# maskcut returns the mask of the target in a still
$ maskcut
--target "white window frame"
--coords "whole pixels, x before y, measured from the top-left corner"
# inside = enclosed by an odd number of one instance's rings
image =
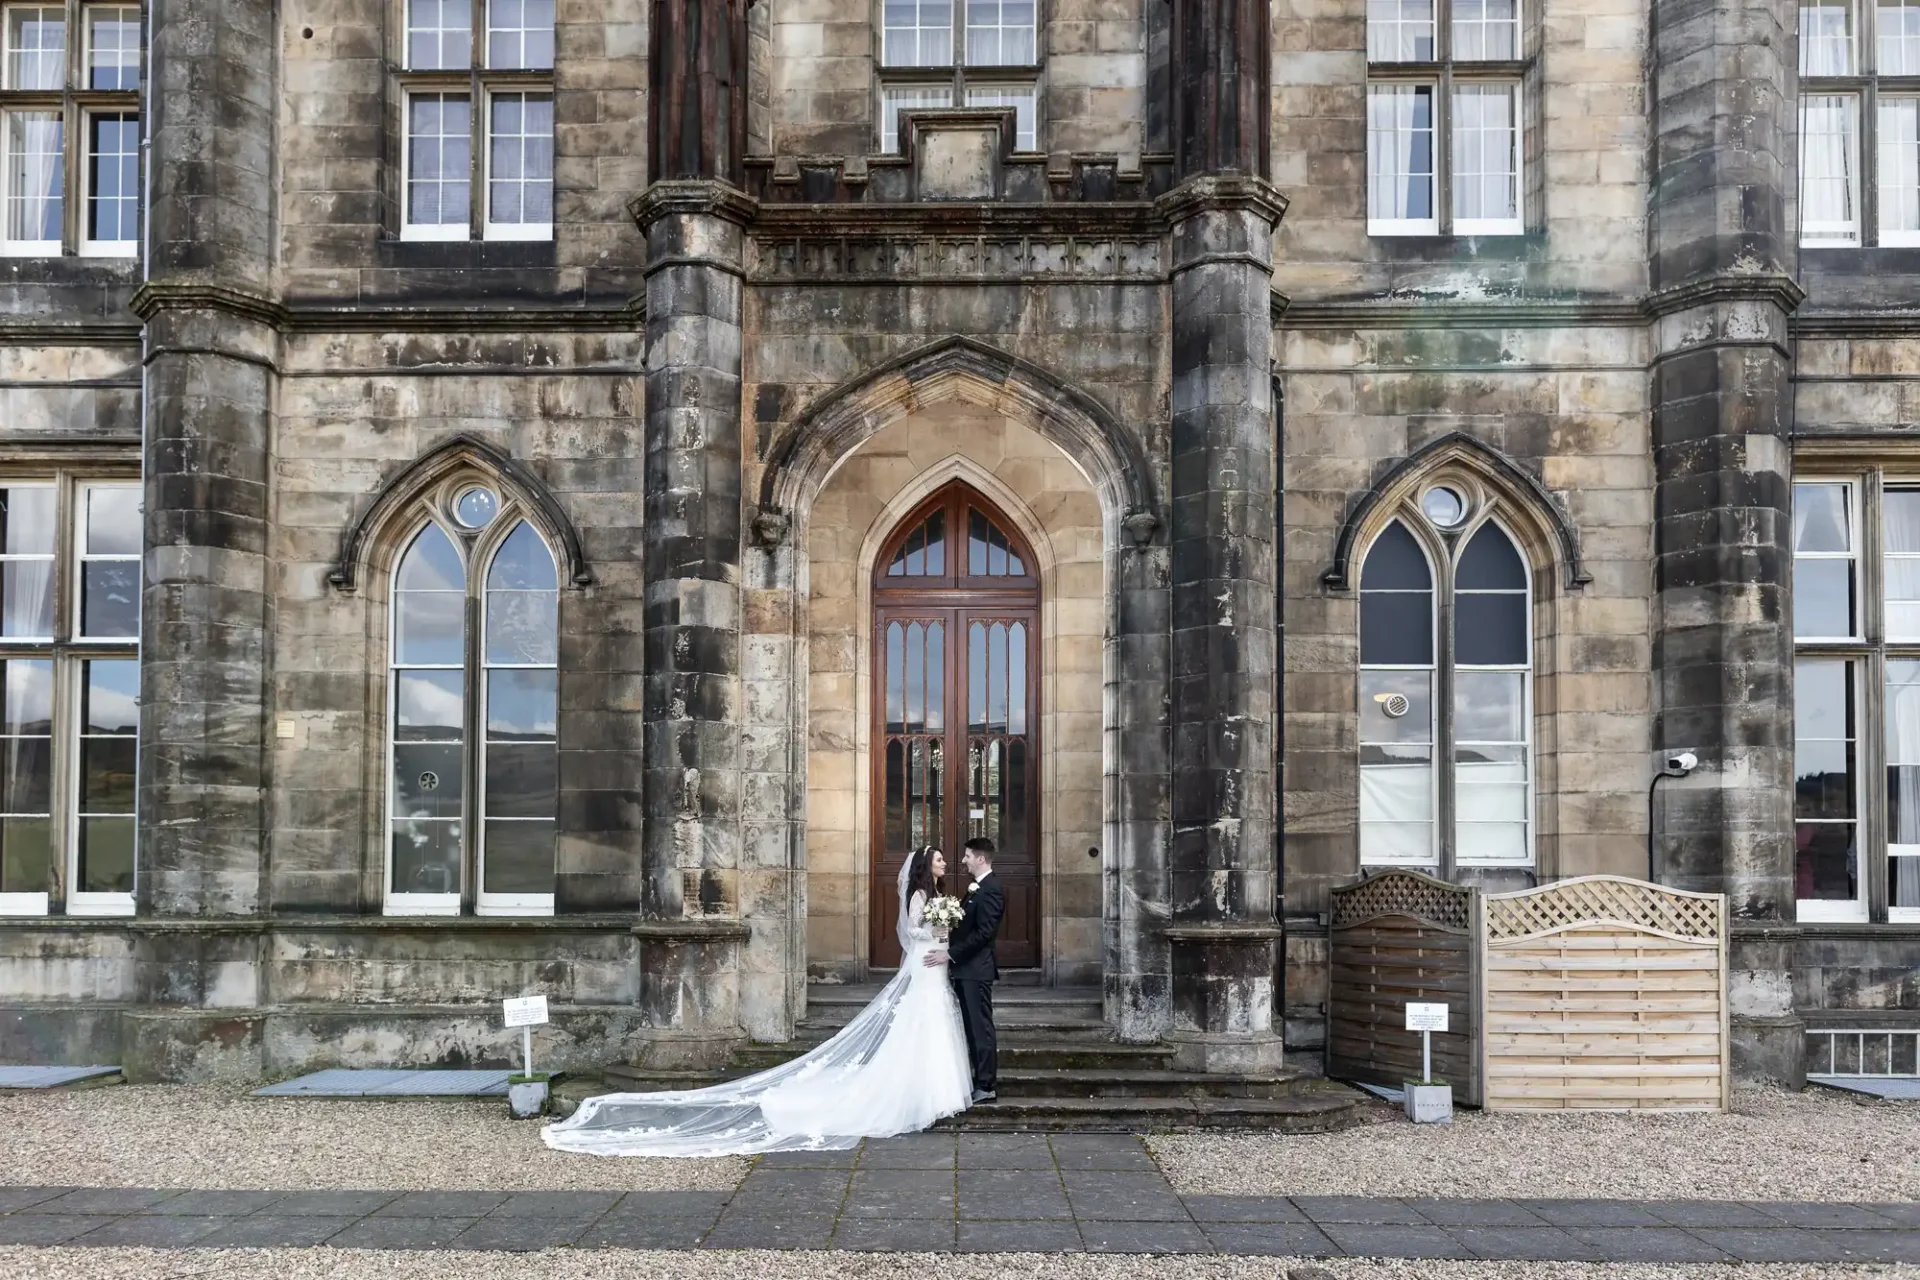
[[[1854,817],[1851,821],[1856,861],[1856,891],[1853,899],[1796,899],[1796,920],[1803,922],[1836,923],[1865,923],[1868,919],[1868,893],[1871,851],[1868,846],[1868,828],[1864,789],[1866,741],[1872,727],[1866,723],[1864,700],[1866,681],[1871,678],[1869,663],[1864,655],[1817,653],[1795,654],[1795,662],[1828,662],[1852,668],[1854,744],[1853,795]],[[1835,820],[1810,820],[1807,825],[1843,825]],[[1804,822],[1795,815],[1792,820],[1795,829]],[[1797,748],[1799,737],[1797,726],[1794,740]]]
[[[1445,144],[1445,131],[1441,119],[1443,89],[1439,81],[1413,80],[1381,80],[1369,82],[1366,87],[1367,117],[1367,232],[1369,236],[1387,237],[1406,236],[1436,236],[1440,235],[1441,169],[1438,150]],[[1375,217],[1372,213],[1374,172],[1373,165],[1375,131],[1371,121],[1373,101],[1376,90],[1396,90],[1401,89],[1426,89],[1430,96],[1432,125],[1428,132],[1430,143],[1429,202],[1434,214],[1427,218],[1401,218]],[[1394,136],[1399,137],[1399,125],[1396,118]]]
[[[879,111],[881,127],[880,147],[883,154],[899,154],[902,146],[900,128],[902,112],[923,109],[943,109],[954,107],[953,89],[947,84],[906,84],[882,84],[879,88]],[[903,98],[918,98],[923,100],[908,102]]]
[[[474,165],[471,150],[473,143],[472,96],[468,89],[420,85],[403,89],[400,200],[402,225],[401,238],[408,241],[439,242],[466,241],[472,239]],[[412,106],[415,99],[428,96],[440,98],[461,97],[467,100],[469,115],[467,137],[469,150],[467,214],[459,222],[421,223],[413,221],[411,215],[411,192],[413,143]]]
[[[997,24],[991,27],[971,23],[972,0],[952,0],[945,27],[918,26],[924,0],[917,0],[913,27],[887,27],[886,0],[872,0],[877,154],[896,155],[901,151],[898,117],[901,110],[1003,105],[1014,106],[1017,132],[1012,150],[1023,155],[1043,154],[1045,132],[1042,63],[1046,25],[1045,0],[1034,0],[1034,62],[1017,64],[974,64],[968,57],[969,34],[977,29],[1004,32],[1024,29]],[[913,32],[916,52],[932,32],[940,33],[939,49],[945,54],[935,60],[891,61],[888,54],[890,32]],[[1026,104],[976,104],[976,94],[1023,97]],[[969,78],[969,71],[982,71],[985,78],[977,82]]]
[[[481,164],[482,198],[485,202],[484,217],[484,239],[491,241],[551,241],[554,234],[554,223],[500,223],[493,219],[492,167],[494,138],[492,111],[494,99],[502,95],[545,96],[551,105],[556,99],[553,86],[521,86],[487,87],[485,96],[486,116],[482,129],[485,146]],[[551,159],[555,162],[546,182],[552,190],[557,212],[558,187],[557,180],[557,152],[553,151],[556,136],[549,134]],[[530,137],[536,135],[521,133],[518,137]]]
[[[83,45],[81,67],[82,88],[90,92],[126,92],[137,91],[141,68],[141,54],[139,35],[141,25],[139,5],[131,4],[101,3],[81,5],[80,15]],[[133,90],[97,90],[92,84],[96,47],[94,41],[94,17],[109,12],[124,14],[131,13],[135,31],[135,44],[132,50],[135,85]],[[125,66],[116,61],[115,66]]]
[[[473,770],[474,783],[475,913],[482,916],[552,916],[555,911],[555,894],[497,893],[486,891],[486,838],[488,822],[538,821],[534,819],[488,818],[486,786],[488,755],[492,746],[488,729],[491,678],[495,670],[539,670],[558,673],[557,650],[555,664],[513,664],[488,662],[486,652],[487,634],[493,591],[488,580],[501,552],[521,524],[526,524],[554,564],[557,596],[559,563],[549,542],[524,515],[502,512],[494,518],[499,527],[488,531],[492,535],[484,560],[484,571],[476,581],[481,604],[478,613],[478,633],[474,638],[479,696],[472,705],[473,724],[468,735],[479,747]],[[558,812],[553,823],[557,842]]]
[[[458,67],[440,67],[424,68],[414,66],[412,62],[412,37],[414,33],[413,16],[414,0],[406,0],[403,9],[401,28],[401,50],[399,64],[403,71],[451,72],[462,72],[471,70],[477,60],[474,46],[475,32],[472,9],[473,4],[485,5],[487,0],[469,0],[469,17],[467,29],[468,54],[466,64]],[[429,29],[438,34],[459,29],[437,26]],[[440,38],[444,44],[444,33]]]
[[[524,55],[528,32],[537,32],[541,28],[525,26],[511,27],[494,25],[496,0],[474,0],[482,6],[484,25],[484,47],[480,59],[489,71],[510,71],[549,72],[554,69],[552,60],[543,65],[496,65],[493,60],[493,35],[497,32],[507,35],[516,35]],[[557,3],[555,13],[555,29],[551,30],[557,58],[557,25],[560,17]]]
[[[386,586],[387,634],[383,770],[384,802],[382,806],[383,874],[383,914],[391,916],[421,916],[452,917],[461,915],[462,893],[458,880],[452,893],[433,894],[396,891],[393,887],[393,836],[397,815],[396,753],[399,713],[399,671],[454,670],[461,673],[463,704],[471,705],[466,683],[472,639],[463,622],[464,650],[459,664],[400,663],[398,579],[407,555],[430,525],[439,527],[461,559],[466,576],[463,597],[463,619],[471,612],[468,603],[472,597],[471,567],[460,536],[428,515],[413,523],[400,541]],[[467,780],[471,775],[472,746],[470,729],[462,712],[462,812],[459,822],[464,837],[470,832],[472,807]],[[468,874],[465,841],[461,850],[460,878]]]
[[[21,3],[0,5],[0,87],[10,91],[54,93],[66,89],[68,59],[75,36],[68,20],[71,11],[63,0],[50,3]],[[15,13],[26,10],[51,11],[60,13],[63,26],[63,41],[56,67],[56,83],[49,86],[20,86],[13,83],[13,59],[16,51],[12,45],[13,25],[12,18]]]
[[[121,917],[135,915],[135,893],[88,891],[79,889],[82,824],[82,792],[85,771],[82,744],[88,736],[82,716],[85,666],[94,661],[138,661],[138,655],[111,651],[78,653],[71,666],[74,673],[64,697],[69,727],[67,748],[71,765],[64,790],[66,811],[64,863],[67,886],[67,914],[74,916]],[[134,878],[137,887],[140,870],[138,859],[139,803],[136,789],[134,810],[131,816],[135,837]],[[136,763],[139,755],[138,720],[133,743]]]
[[[49,670],[49,713],[53,722],[48,740],[49,767],[50,771],[48,797],[50,807],[59,805],[62,790],[59,784],[60,728],[60,664],[50,647],[41,653],[12,653],[0,662],[0,678],[4,678],[4,662],[42,662]],[[0,916],[47,916],[51,909],[51,893],[43,891],[0,893]],[[49,856],[53,863],[65,863],[62,854],[61,814],[56,807],[45,815],[48,826]],[[42,815],[8,813],[7,818],[19,817],[34,818]]]
[[[1862,243],[1862,186],[1860,162],[1863,151],[1861,135],[1861,95],[1857,92],[1842,91],[1828,92],[1806,91],[1801,94],[1798,116],[1798,128],[1801,140],[1801,189],[1799,193],[1799,206],[1801,213],[1800,242],[1803,247],[1858,248]],[[1807,218],[1805,143],[1809,108],[1815,99],[1837,99],[1844,103],[1847,123],[1847,192],[1853,215],[1851,219],[1814,221]]]
[[[0,482],[0,489],[11,491],[29,489],[46,491],[52,495],[54,516],[56,525],[53,549],[50,553],[28,553],[16,554],[0,551],[0,564],[15,563],[45,563],[48,567],[50,582],[54,583],[55,596],[49,611],[49,619],[57,630],[59,602],[57,597],[61,541],[57,524],[61,516],[61,501],[60,486],[53,480],[26,479],[18,481],[8,479]],[[0,645],[52,645],[55,637],[51,634],[36,636],[8,636],[0,639]]]
[[[879,0],[879,9],[875,26],[879,34],[880,44],[876,60],[880,67],[888,69],[909,69],[942,68],[954,66],[960,54],[960,48],[953,35],[956,24],[964,24],[965,0],[949,0],[949,19],[945,29],[947,37],[944,43],[947,53],[946,59],[934,61],[893,61],[889,55],[889,36],[896,32],[912,32],[916,60],[928,39],[927,32],[939,32],[943,28],[922,24],[923,10],[929,0],[915,0],[915,22],[913,26],[889,26],[886,22],[886,0]]]
[[[1442,691],[1441,682],[1442,646],[1446,640],[1440,629],[1440,601],[1444,585],[1441,568],[1424,538],[1402,517],[1395,517],[1370,539],[1357,562],[1361,568],[1359,587],[1364,591],[1364,565],[1376,542],[1395,522],[1403,525],[1426,561],[1430,584],[1428,613],[1431,661],[1426,665],[1359,663],[1362,687],[1367,672],[1407,672],[1426,675],[1428,686],[1427,740],[1429,751],[1428,821],[1429,835],[1426,858],[1420,861],[1366,856],[1364,808],[1356,808],[1356,835],[1362,867],[1401,866],[1438,869],[1443,841],[1440,784],[1442,745],[1439,732]]]
[[[1512,179],[1515,216],[1508,218],[1469,218],[1456,216],[1452,225],[1456,236],[1508,236],[1525,234],[1524,213],[1528,178],[1525,154],[1524,83],[1518,80],[1488,80],[1458,81],[1453,85],[1447,112],[1447,145],[1458,151],[1463,133],[1459,118],[1458,103],[1467,91],[1494,88],[1505,89],[1512,108],[1511,136],[1513,151]],[[1455,208],[1461,203],[1461,171],[1457,159],[1448,172]]]
[[[955,56],[966,65],[990,67],[1038,66],[1040,41],[1043,27],[1042,0],[1030,0],[1034,16],[1033,26],[1010,25],[999,19],[991,23],[974,21],[973,9],[984,0],[954,0],[958,14],[959,42]],[[975,62],[970,55],[969,46],[975,32],[992,33],[996,45],[1004,49],[1009,32],[1029,31],[1034,45],[1034,58],[1027,62],[1012,62],[1005,60]],[[1006,0],[993,0],[1000,19],[1004,18]]]
[[[1529,84],[1534,58],[1528,51],[1527,0],[1514,0],[1512,58],[1483,61],[1463,59],[1454,47],[1462,24],[1488,29],[1507,24],[1460,19],[1451,0],[1431,0],[1430,21],[1413,21],[1404,17],[1404,6],[1377,21],[1362,19],[1366,67],[1366,174],[1364,195],[1368,236],[1377,238],[1494,237],[1526,235],[1530,174],[1527,160]],[[1375,89],[1424,88],[1431,93],[1430,203],[1433,215],[1424,219],[1374,216],[1376,138],[1386,135],[1371,124]],[[1460,217],[1459,104],[1464,89],[1500,88],[1509,91],[1512,108],[1513,218]],[[1405,57],[1400,46],[1407,30],[1427,31],[1434,55],[1428,59]],[[1376,49],[1393,57],[1375,57]]]
[[[1886,819],[1882,824],[1886,837],[1888,919],[1890,923],[1920,923],[1920,905],[1904,907],[1893,905],[1894,860],[1905,858],[1920,858],[1920,844],[1903,844],[1894,842],[1891,818],[1892,806],[1885,794],[1885,780],[1881,784],[1880,802],[1884,806]],[[1892,723],[1890,704],[1884,694],[1886,679],[1884,674],[1881,679],[1883,693],[1881,714],[1885,723],[1879,727],[1882,743],[1889,737]],[[1908,652],[1889,652],[1887,662],[1920,660],[1911,642],[1889,642]],[[1888,757],[1883,773],[1890,770],[1894,762]]]
[[[62,239],[16,240],[7,236],[13,197],[11,178],[14,166],[13,141],[13,118],[17,115],[50,116],[60,127],[60,148],[56,154],[62,167],[60,219],[64,222],[70,214],[71,193],[65,190],[64,176],[65,150],[70,144],[64,114],[58,106],[19,107],[0,112],[0,256],[33,257],[60,257],[63,249]]]
[[[53,493],[54,553],[52,560],[54,637],[6,637],[0,644],[6,661],[46,662],[51,672],[49,813],[50,869],[64,887],[64,916],[79,918],[133,916],[136,910],[136,892],[78,891],[82,729],[80,714],[84,665],[93,661],[140,661],[139,636],[85,637],[79,634],[87,494],[97,489],[142,490],[137,478],[62,474],[5,477],[0,486],[10,490],[41,490]],[[47,916],[52,908],[50,891],[0,894],[0,916]],[[137,844],[141,820],[137,790],[132,817],[135,835],[134,872],[136,890],[142,872]],[[7,561],[48,561],[44,555],[0,557]],[[142,563],[141,555],[118,555],[100,558]],[[135,757],[138,761],[138,723],[136,719]]]
[[[1876,103],[1876,137],[1877,159],[1875,171],[1877,242],[1886,247],[1907,247],[1920,246],[1920,217],[1916,217],[1916,227],[1903,229],[1888,225],[1887,175],[1893,155],[1889,145],[1885,123],[1890,108],[1900,104],[1909,108],[1914,118],[1916,136],[1910,145],[1915,154],[1912,158],[1916,167],[1920,167],[1920,93],[1889,92],[1879,96]],[[1920,212],[1920,181],[1911,190],[1916,209]]]
[[[485,890],[486,777],[488,685],[491,669],[553,670],[558,673],[558,660],[551,664],[490,664],[485,660],[489,597],[487,578],[503,546],[522,523],[527,525],[554,563],[556,595],[561,582],[559,557],[538,524],[493,481],[466,476],[448,488],[453,497],[479,486],[496,495],[495,514],[477,531],[426,513],[408,526],[386,581],[387,625],[385,716],[382,750],[383,801],[381,811],[383,913],[390,916],[459,917],[470,888],[474,916],[531,918],[555,915],[555,894],[495,893]],[[393,887],[393,840],[397,794],[395,770],[400,688],[396,673],[400,671],[459,671],[462,676],[462,795],[459,887],[449,894],[398,893]],[[438,527],[452,544],[465,572],[463,650],[459,664],[399,663],[398,574],[407,553],[428,526]],[[553,816],[557,848],[559,812]]]
[[[93,562],[112,562],[141,564],[142,554],[95,553],[90,550],[86,520],[90,494],[104,490],[124,490],[140,495],[141,486],[137,483],[102,481],[82,481],[75,486],[73,500],[72,558],[74,567],[70,606],[72,613],[70,622],[71,632],[76,642],[91,645],[125,645],[138,643],[139,617],[136,613],[135,636],[91,636],[84,632],[84,565]]]
[[[1462,529],[1457,540],[1461,555],[1487,524],[1498,528],[1522,563],[1525,587],[1522,592],[1526,661],[1522,664],[1489,665],[1460,663],[1456,657],[1451,664],[1455,696],[1460,672],[1515,674],[1521,675],[1521,726],[1524,736],[1520,744],[1524,771],[1523,786],[1524,854],[1519,858],[1475,858],[1465,855],[1460,839],[1460,781],[1456,756],[1459,745],[1513,746],[1517,744],[1462,739],[1456,729],[1449,744],[1448,766],[1454,776],[1454,822],[1455,866],[1477,868],[1532,867],[1537,864],[1536,834],[1537,776],[1535,717],[1535,662],[1533,566],[1526,553],[1524,543],[1509,524],[1492,514],[1478,523]],[[1458,555],[1449,571],[1448,588],[1456,620],[1461,592],[1456,582]],[[1492,591],[1473,594],[1516,594]]]
[[[1038,151],[1039,90],[1036,84],[970,83],[966,87],[966,105],[970,107],[1012,107],[1016,113],[1016,135],[1014,152],[1032,155]],[[982,100],[996,97],[999,101]]]
[[[82,129],[81,156],[81,202],[78,209],[79,255],[93,257],[136,257],[139,249],[139,227],[141,208],[137,194],[140,181],[140,150],[137,144],[133,152],[135,192],[134,205],[135,233],[133,238],[122,240],[97,240],[88,235],[95,177],[93,127],[96,116],[131,116],[137,132],[141,127],[139,112],[110,108],[91,108],[81,112]]]
[[[1856,480],[1821,476],[1795,476],[1791,483],[1795,485],[1839,485],[1845,488],[1850,549],[1845,552],[1801,552],[1791,547],[1789,552],[1792,559],[1839,560],[1851,563],[1853,588],[1849,633],[1837,635],[1801,635],[1797,633],[1797,611],[1795,617],[1795,634],[1791,637],[1796,643],[1810,645],[1854,642],[1861,638],[1865,591],[1864,568],[1862,561],[1863,526],[1860,484]],[[1791,541],[1792,514],[1789,510],[1789,537]]]

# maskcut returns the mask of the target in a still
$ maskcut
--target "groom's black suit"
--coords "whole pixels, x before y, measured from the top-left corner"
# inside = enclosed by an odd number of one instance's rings
[[[948,946],[949,976],[961,1010],[975,1091],[995,1092],[997,1075],[997,1046],[992,1005],[992,985],[999,975],[993,949],[1005,906],[1004,894],[991,869],[965,897],[963,918],[951,931]]]

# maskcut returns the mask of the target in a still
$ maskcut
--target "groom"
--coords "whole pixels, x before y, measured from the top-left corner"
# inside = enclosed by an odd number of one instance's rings
[[[973,1079],[972,1103],[996,1102],[997,1046],[992,1006],[992,988],[998,973],[994,952],[995,938],[1006,906],[1003,891],[990,865],[996,848],[990,839],[978,837],[966,841],[961,862],[974,881],[966,895],[962,920],[951,931],[947,952],[932,952],[926,957],[925,964],[950,963],[950,979],[961,1011]]]

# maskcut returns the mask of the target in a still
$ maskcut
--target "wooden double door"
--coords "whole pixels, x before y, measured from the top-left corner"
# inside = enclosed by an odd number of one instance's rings
[[[964,893],[968,880],[959,862],[964,841],[984,835],[995,843],[994,871],[1007,900],[995,953],[1001,968],[1034,968],[1040,963],[1039,824],[1039,578],[1032,554],[999,513],[972,488],[957,482],[935,495],[902,522],[878,559],[874,582],[872,774],[871,965],[884,968],[899,964],[897,880],[911,852],[931,843],[947,854],[947,892]]]

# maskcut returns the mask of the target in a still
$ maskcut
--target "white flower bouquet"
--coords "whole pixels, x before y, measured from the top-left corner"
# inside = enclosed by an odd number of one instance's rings
[[[937,938],[944,939],[954,925],[958,924],[963,917],[964,911],[962,903],[954,896],[935,896],[925,905],[923,917],[925,923],[934,931]]]

